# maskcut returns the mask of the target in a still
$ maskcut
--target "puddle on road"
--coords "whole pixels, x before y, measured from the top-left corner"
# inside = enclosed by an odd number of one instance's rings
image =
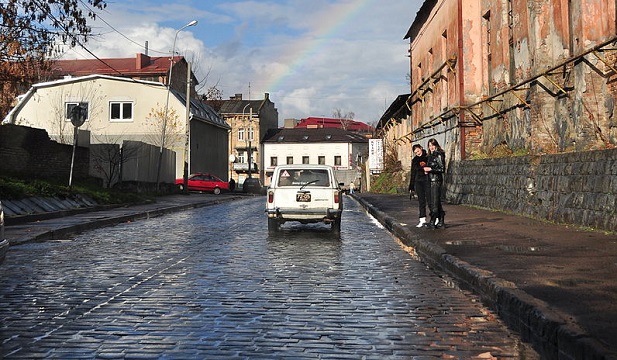
[[[536,247],[532,246],[530,247],[516,246],[500,245],[495,247],[496,249],[501,250],[506,252],[519,253],[536,253],[541,251],[540,247]]]
[[[524,247],[526,246],[504,245],[497,245],[493,248],[506,252],[515,253],[536,253],[541,251],[541,247],[533,246]],[[475,240],[455,240],[453,241],[447,241],[443,244],[450,246],[483,246],[482,242]]]
[[[586,279],[559,279],[554,281],[554,284],[559,286],[568,287],[576,287],[580,285],[585,285],[598,283],[599,281],[592,280]]]
[[[481,245],[481,242],[480,242],[476,240],[458,240],[454,241],[446,241],[445,243],[446,245],[457,246],[470,246]]]

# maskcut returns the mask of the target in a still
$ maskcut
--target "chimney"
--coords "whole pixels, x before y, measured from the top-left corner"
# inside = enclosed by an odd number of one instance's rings
[[[235,95],[230,97],[230,100],[242,100],[242,94],[240,93],[236,93]]]
[[[147,55],[141,53],[137,53],[136,60],[136,68],[137,70],[141,69],[150,64],[150,57]]]
[[[265,92],[267,93],[264,93],[264,100],[269,100],[269,93]]]

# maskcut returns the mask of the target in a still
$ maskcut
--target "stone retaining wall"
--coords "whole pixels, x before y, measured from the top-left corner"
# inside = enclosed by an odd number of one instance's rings
[[[451,203],[473,205],[486,208],[495,209],[557,222],[613,231],[617,231],[617,149],[568,153],[553,155],[514,157],[478,160],[465,160],[449,165],[446,183],[446,200]]]

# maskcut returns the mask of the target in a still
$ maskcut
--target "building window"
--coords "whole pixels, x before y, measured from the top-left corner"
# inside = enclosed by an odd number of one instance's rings
[[[66,121],[71,121],[71,115],[75,107],[79,106],[85,109],[85,118],[87,121],[88,117],[88,103],[84,102],[67,102],[66,104],[65,102],[66,114]]]
[[[248,140],[250,141],[254,141],[254,131],[252,127],[251,127],[247,129],[248,135]]]
[[[278,164],[278,158],[276,157],[271,157],[270,160],[270,166],[277,166]]]
[[[245,163],[246,163],[247,155],[247,153],[245,152],[239,152],[238,155],[238,163],[242,164]]]
[[[325,156],[318,156],[318,164],[323,165],[325,165]]]
[[[341,166],[341,156],[335,156],[334,159],[334,165],[337,166]]]
[[[245,135],[245,129],[243,128],[239,128],[238,131],[238,141],[244,141]]]
[[[302,159],[302,164],[307,164],[311,163],[309,161],[309,156],[303,156]]]
[[[110,102],[110,121],[131,121],[133,120],[132,116],[133,112],[133,102]]]
[[[286,159],[286,163],[289,164],[293,164],[293,156],[288,156]]]

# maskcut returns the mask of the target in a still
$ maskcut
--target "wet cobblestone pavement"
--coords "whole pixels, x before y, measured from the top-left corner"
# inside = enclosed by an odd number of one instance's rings
[[[258,197],[90,231],[73,238],[14,246],[0,270],[1,358],[202,359],[258,358],[326,359],[522,358],[533,359],[538,356],[526,346],[471,294],[456,289],[448,278],[439,276],[410,254],[369,216],[355,200],[346,197],[341,238],[333,237],[324,226],[284,224],[281,234],[268,238],[262,198]]]

